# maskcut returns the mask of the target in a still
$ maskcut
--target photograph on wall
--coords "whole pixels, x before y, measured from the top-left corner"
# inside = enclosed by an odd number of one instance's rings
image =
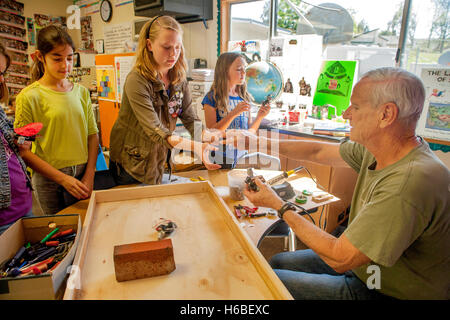
[[[284,38],[272,38],[270,42],[270,56],[273,57],[282,57],[283,55]]]
[[[92,21],[91,16],[84,16],[86,17],[81,17],[80,21],[81,29],[81,49],[86,51],[90,51],[93,52],[94,50],[94,43],[92,25]]]
[[[40,31],[39,30],[43,28],[51,23],[51,17],[47,15],[41,14],[34,14],[34,18],[36,34]]]
[[[428,138],[439,140],[450,141],[450,68],[426,68],[422,69],[421,77],[425,87],[425,101],[422,113],[417,125],[416,134]]]
[[[67,27],[67,23],[66,22],[67,18],[63,16],[54,16],[56,17],[51,16],[50,19],[50,24],[54,24],[63,27]]]
[[[96,77],[98,97],[99,100],[103,100],[116,102],[116,90],[115,71],[114,66],[96,66]]]
[[[350,99],[352,91],[355,73],[357,66],[357,61],[334,61],[323,61],[317,83],[316,89],[313,100],[313,105],[318,106],[322,106],[328,104],[333,105],[336,109],[337,115],[340,116],[345,109],[349,106]]]

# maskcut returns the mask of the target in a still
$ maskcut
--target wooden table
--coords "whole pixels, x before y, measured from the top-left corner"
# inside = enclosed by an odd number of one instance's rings
[[[232,212],[234,212],[234,206],[240,204],[249,206],[253,206],[247,198],[241,201],[235,201],[229,198],[227,173],[230,170],[215,170],[211,171],[205,170],[195,170],[197,171],[179,172],[172,175],[188,178],[198,178],[199,176],[210,181],[219,193]],[[277,226],[280,220],[277,216],[266,216],[255,218],[241,218],[241,225],[256,246],[259,246],[263,238]],[[292,185],[295,191],[301,191],[305,189],[312,191],[319,191],[314,182],[306,172],[302,171],[297,174],[292,175],[287,181]],[[89,202],[89,198],[78,202],[57,213],[59,214],[79,213],[83,224]],[[339,198],[333,197],[332,199],[319,203],[315,203],[309,199],[307,203],[301,206],[307,210],[314,209],[339,200]],[[255,174],[262,174],[267,180],[277,175],[282,171],[264,170],[255,170]],[[317,225],[320,212],[317,212],[311,215],[316,217],[315,220]],[[126,186],[118,186],[114,188],[132,187],[137,185],[128,185]],[[258,210],[266,211],[263,207]]]

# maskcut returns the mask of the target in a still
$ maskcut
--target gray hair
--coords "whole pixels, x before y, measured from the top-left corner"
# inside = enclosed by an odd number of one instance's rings
[[[384,103],[391,102],[395,103],[399,110],[399,119],[407,125],[416,124],[422,112],[425,98],[425,91],[423,83],[417,76],[403,69],[390,67],[386,67],[369,71],[362,76],[361,80],[369,80],[377,83],[371,89],[370,96],[370,100],[373,106],[376,107]]]

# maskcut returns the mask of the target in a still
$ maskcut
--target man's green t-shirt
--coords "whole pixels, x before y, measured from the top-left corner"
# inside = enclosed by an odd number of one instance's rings
[[[380,287],[379,292],[400,299],[450,299],[450,221],[449,194],[450,173],[448,169],[433,153],[426,142],[422,139],[422,144],[407,154],[403,159],[381,170],[374,170],[376,163],[374,156],[362,145],[347,140],[341,144],[340,151],[342,158],[359,174],[352,201],[348,227],[344,233],[351,243],[372,260],[372,264],[378,265],[380,269]],[[365,283],[374,272],[367,270],[368,264],[352,270]]]
[[[71,92],[59,92],[43,86],[37,81],[21,91],[16,98],[16,117],[14,127],[21,127],[29,123],[36,122],[43,122],[43,127],[35,143],[35,154],[57,169],[76,165],[86,163],[88,159],[88,136],[98,132],[92,108],[89,91],[81,85],[75,83]]]

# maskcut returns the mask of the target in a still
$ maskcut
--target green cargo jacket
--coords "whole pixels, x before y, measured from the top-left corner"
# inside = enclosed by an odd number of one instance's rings
[[[161,183],[168,152],[172,148],[166,139],[175,131],[177,119],[179,117],[187,130],[194,138],[194,128],[202,130],[201,121],[198,117],[195,109],[192,105],[192,100],[187,81],[182,82],[174,86],[170,85],[170,98],[161,81],[153,82],[146,79],[137,71],[133,69],[128,75],[125,82],[122,101],[118,117],[112,129],[110,137],[110,159],[115,162],[121,164],[127,173],[137,180],[150,185]],[[173,112],[178,110],[178,116],[172,117],[169,111]]]

